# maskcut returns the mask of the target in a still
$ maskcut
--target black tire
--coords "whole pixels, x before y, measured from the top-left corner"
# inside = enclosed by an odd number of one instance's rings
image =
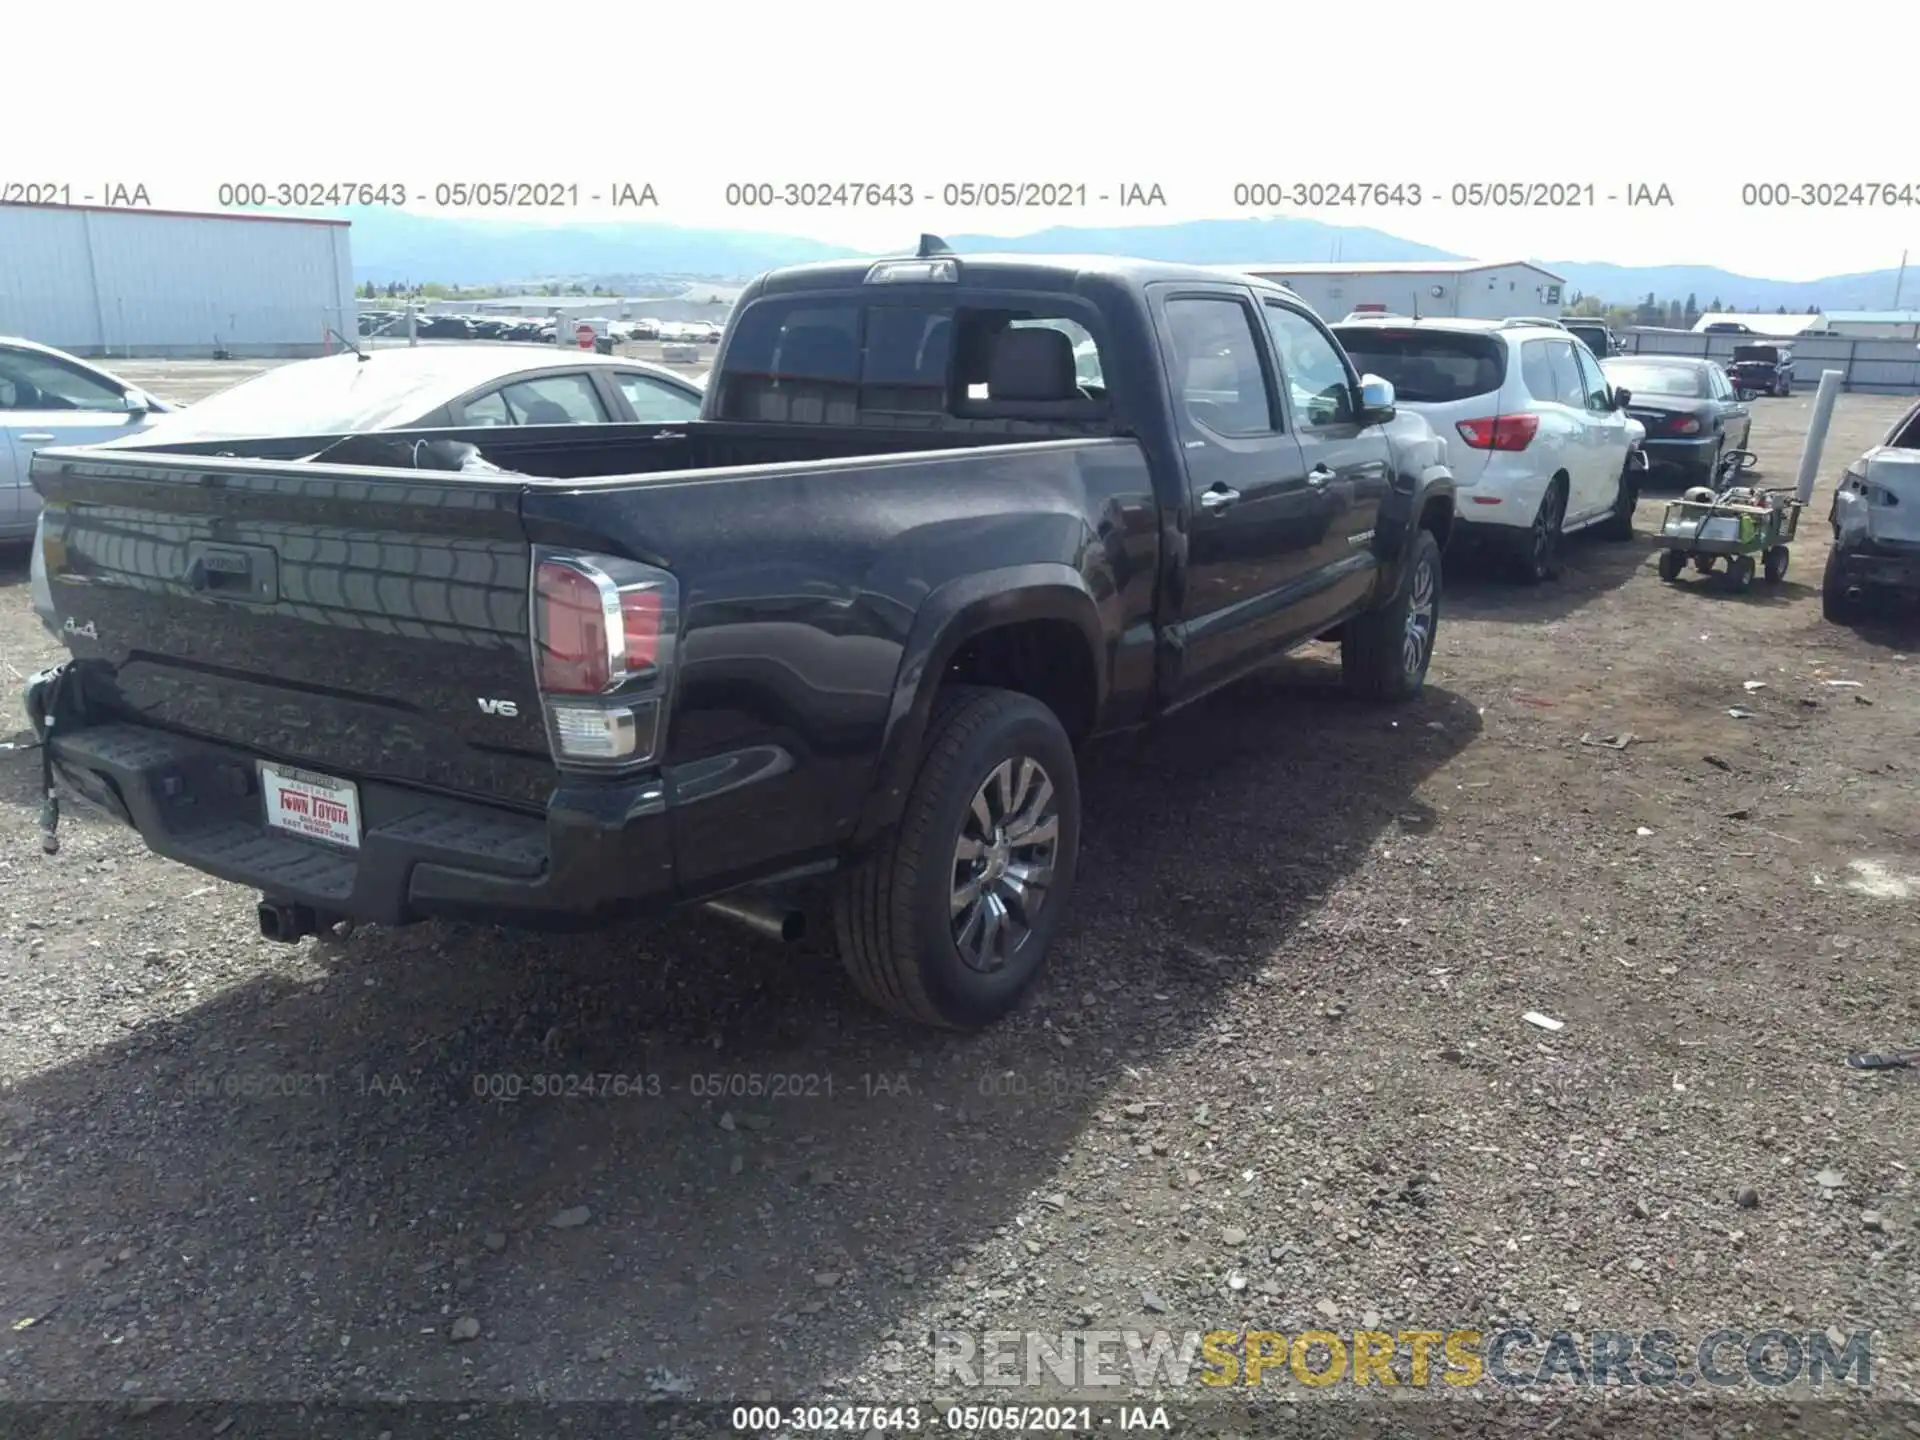
[[[854,985],[869,1002],[898,1017],[954,1031],[982,1028],[1013,1010],[1036,979],[1067,912],[1076,867],[1080,820],[1077,768],[1072,745],[1054,712],[1027,695],[1001,690],[957,686],[941,696],[931,720],[921,762],[896,830],[866,862],[839,877],[832,900],[839,954]],[[1036,762],[1051,788],[1056,826],[1050,879],[1030,917],[1032,924],[996,968],[982,968],[965,959],[955,934],[959,846],[976,820],[975,806],[1005,764],[1012,766],[1016,777],[1023,762]],[[1003,867],[1023,853],[1018,844],[997,854]],[[974,905],[984,921],[987,896]]]
[[[1686,552],[1669,548],[1660,555],[1658,563],[1658,572],[1661,579],[1666,582],[1677,582],[1684,569],[1687,559]]]
[[[1770,584],[1776,584],[1783,580],[1789,567],[1790,555],[1788,547],[1784,545],[1777,545],[1767,550],[1763,558],[1763,578]]]
[[[1849,584],[1845,576],[1843,553],[1837,546],[1829,552],[1822,578],[1822,601],[1824,618],[1831,623],[1850,625],[1861,619],[1866,608],[1862,600],[1849,596]]]
[[[1696,572],[1702,575],[1713,573],[1716,563],[1716,557],[1709,553],[1702,553],[1692,557],[1693,566]]]
[[[1433,653],[1440,618],[1443,576],[1440,546],[1431,530],[1418,531],[1401,580],[1393,598],[1382,608],[1362,613],[1347,622],[1341,650],[1343,680],[1351,695],[1376,703],[1402,703],[1420,694]]]
[[[1517,578],[1524,584],[1537,585],[1554,579],[1560,574],[1562,550],[1564,545],[1564,523],[1568,492],[1566,483],[1557,478],[1551,482],[1530,527],[1518,537],[1514,559]]]
[[[1639,472],[1630,466],[1622,470],[1615,506],[1599,528],[1602,539],[1612,541],[1628,541],[1634,537],[1633,522],[1639,496]]]
[[[1751,589],[1754,579],[1756,568],[1752,555],[1738,555],[1730,559],[1728,565],[1728,579],[1731,586],[1736,592],[1745,592]]]

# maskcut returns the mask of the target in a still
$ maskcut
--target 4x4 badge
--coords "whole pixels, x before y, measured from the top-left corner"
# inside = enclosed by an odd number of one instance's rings
[[[83,625],[77,623],[75,619],[71,616],[66,619],[63,628],[65,632],[92,639],[98,639],[95,623],[90,620]]]

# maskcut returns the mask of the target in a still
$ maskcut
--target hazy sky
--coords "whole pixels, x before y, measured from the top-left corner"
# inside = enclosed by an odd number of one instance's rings
[[[273,7],[181,0],[167,6],[45,7],[7,19],[13,54],[67,59],[9,67],[10,110],[67,118],[0,138],[0,183],[66,182],[79,194],[139,181],[163,208],[214,209],[222,182],[399,182],[424,214],[439,183],[542,180],[605,195],[616,182],[652,183],[661,207],[623,217],[800,234],[861,246],[898,247],[923,230],[1014,235],[1051,225],[1143,223],[1280,212],[1369,226],[1479,258],[1712,264],[1751,274],[1793,279],[1896,266],[1904,248],[1920,263],[1920,158],[1909,83],[1878,61],[1920,26],[1903,6],[1840,0],[1780,11],[1682,0],[1566,8],[1492,0],[1443,6],[1074,5],[977,0],[964,6],[836,0],[666,5],[578,0],[527,8],[329,0],[324,6]],[[924,192],[910,209],[728,208],[728,183],[892,183]],[[1420,185],[1419,207],[1257,210],[1234,203],[1237,183]],[[944,186],[1004,181],[1085,185],[1087,207],[951,210],[939,204]],[[1743,185],[1905,186],[1907,204],[1815,209],[1744,206]],[[1478,181],[1594,186],[1592,208],[1473,208],[1452,203],[1452,186]],[[1161,187],[1166,209],[1120,209],[1095,199],[1130,184]],[[1666,184],[1672,208],[1632,207],[1606,196]],[[622,219],[588,205],[519,219]]]

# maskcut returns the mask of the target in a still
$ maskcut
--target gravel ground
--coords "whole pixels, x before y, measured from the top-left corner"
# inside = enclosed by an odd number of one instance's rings
[[[1913,956],[1920,954],[1919,709],[1911,621],[1857,634],[1822,622],[1817,595],[1827,483],[1783,585],[1742,596],[1656,580],[1652,542],[1575,544],[1563,582],[1531,593],[1470,571],[1456,575],[1426,698],[1392,715],[1348,706],[1323,655],[1308,655],[1086,762],[1087,827],[1077,917],[1037,998],[992,1034],[954,1039],[894,1026],[861,1008],[827,955],[758,941],[702,917],[560,941],[443,925],[279,948],[257,938],[252,894],[152,858],[131,834],[70,808],[58,857],[38,851],[33,751],[0,754],[0,1179],[0,1397],[19,1399],[402,1397],[425,1400],[929,1396],[932,1331],[1541,1328],[1877,1332],[1873,1391],[1910,1400],[1919,1386],[1915,1076],[1849,1072],[1847,1052],[1920,1043]],[[0,662],[11,685],[58,654],[29,611],[24,559],[0,570]],[[1790,478],[1810,399],[1757,403],[1763,474]],[[1844,397],[1825,471],[1875,440],[1904,401]],[[218,388],[211,366],[119,367],[176,399]],[[577,1076],[641,1077],[602,1094],[535,1094]]]

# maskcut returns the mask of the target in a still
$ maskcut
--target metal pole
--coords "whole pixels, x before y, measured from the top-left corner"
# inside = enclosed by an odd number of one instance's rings
[[[1897,312],[1899,308],[1904,282],[1904,274],[1908,261],[1908,252],[1903,250],[1902,256],[1896,280],[1896,284],[1891,308]]]
[[[1844,374],[1842,370],[1823,370],[1814,400],[1813,410],[1799,466],[1797,495],[1803,505],[1809,503],[1818,479],[1820,461],[1833,410],[1840,390]]]
[[[413,300],[409,299],[407,306],[407,332],[408,346],[413,347],[418,345],[417,328],[417,308]]]

